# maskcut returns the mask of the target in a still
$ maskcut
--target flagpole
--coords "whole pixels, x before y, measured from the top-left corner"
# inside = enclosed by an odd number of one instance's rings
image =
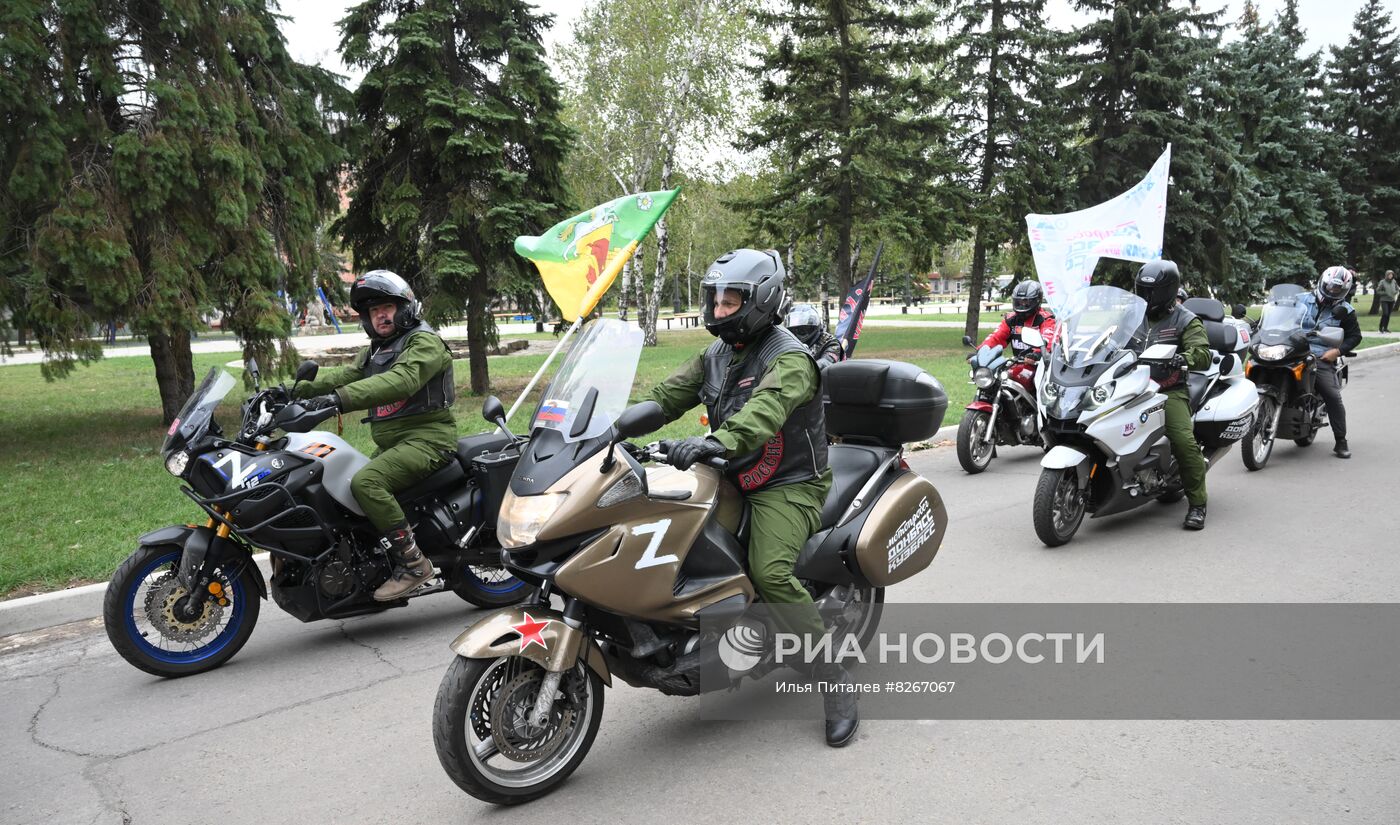
[[[578,329],[585,316],[581,314],[572,324],[561,338],[556,346],[550,353],[542,365],[532,377],[527,385],[511,407],[506,416],[507,422],[513,417],[517,410],[528,396],[553,359],[570,337]]]

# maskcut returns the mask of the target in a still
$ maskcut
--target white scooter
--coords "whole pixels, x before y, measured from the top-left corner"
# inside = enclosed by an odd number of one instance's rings
[[[1033,517],[1037,535],[1048,546],[1062,546],[1074,537],[1086,512],[1096,517],[1127,511],[1154,499],[1171,504],[1185,495],[1166,434],[1166,397],[1150,376],[1151,365],[1168,363],[1177,353],[1175,345],[1155,345],[1138,355],[1134,348],[1145,332],[1146,303],[1140,298],[1116,287],[1094,286],[1082,289],[1071,298],[1054,345],[1038,375],[1038,395],[1046,443],[1052,446],[1041,462],[1042,472],[1034,498]],[[1243,358],[1249,339],[1237,327],[1223,322],[1224,306],[1212,299],[1192,299],[1186,306],[1204,320],[1213,355],[1210,368],[1189,374],[1188,387],[1195,434],[1208,466],[1249,432],[1258,402],[1257,387],[1244,376]]]

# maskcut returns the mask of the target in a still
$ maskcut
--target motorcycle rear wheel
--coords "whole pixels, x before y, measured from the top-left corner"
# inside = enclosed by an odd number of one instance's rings
[[[993,457],[995,446],[995,435],[992,441],[982,441],[990,424],[990,415],[986,412],[978,410],[968,410],[961,419],[958,430],[956,444],[959,463],[967,474],[978,474],[986,469]]]
[[[580,662],[564,678],[573,685],[560,684],[561,698],[556,698],[550,710],[550,723],[536,736],[532,728],[522,727],[517,711],[532,700],[544,671],[532,661],[515,656],[492,659],[455,658],[443,678],[434,707],[433,735],[437,754],[446,773],[461,788],[476,799],[499,805],[516,805],[544,796],[562,784],[586,757],[600,726],[604,704],[602,678]],[[548,751],[528,759],[513,760],[500,750],[502,741],[509,747],[519,746],[522,755],[541,738],[547,743],[539,749]],[[497,709],[507,709],[506,718],[494,718]]]
[[[535,591],[532,587],[499,567],[467,565],[451,580],[451,588],[458,597],[471,604],[485,608],[503,607],[518,603]]]
[[[104,595],[103,618],[109,640],[121,657],[139,670],[169,679],[198,674],[217,668],[234,656],[249,639],[259,617],[260,601],[256,567],[250,561],[233,580],[220,570],[220,580],[228,605],[222,607],[207,601],[199,618],[182,623],[174,611],[186,594],[174,581],[183,548],[171,545],[140,547],[117,568]],[[221,621],[226,610],[228,622]]]
[[[1056,547],[1066,544],[1073,538],[1082,522],[1086,511],[1085,493],[1079,490],[1075,471],[1069,468],[1042,470],[1033,499],[1033,521],[1037,535],[1047,547]]]

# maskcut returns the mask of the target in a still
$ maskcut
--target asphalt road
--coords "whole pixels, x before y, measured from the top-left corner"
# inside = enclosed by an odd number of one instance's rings
[[[268,604],[250,644],[223,669],[199,677],[165,682],[132,669],[114,654],[96,622],[0,640],[0,823],[169,823],[245,821],[268,823],[781,821],[786,822],[1227,822],[1392,823],[1400,819],[1400,723],[1387,721],[865,722],[851,748],[826,749],[815,722],[726,723],[703,721],[693,703],[623,686],[609,691],[601,733],[578,773],[556,794],[521,808],[495,809],[460,793],[440,769],[431,743],[430,712],[452,638],[473,616],[455,597],[447,593],[380,616],[302,625]],[[1400,602],[1400,558],[1394,542],[1400,445],[1390,413],[1400,393],[1400,357],[1355,364],[1348,396],[1353,461],[1334,459],[1326,433],[1308,450],[1282,444],[1264,472],[1248,475],[1233,452],[1210,474],[1210,524],[1202,534],[1179,529],[1184,503],[1088,523],[1068,547],[1047,551],[1034,537],[1029,510],[1039,451],[1007,450],[982,477],[964,477],[950,445],[913,455],[910,464],[935,481],[946,498],[952,523],[933,567],[889,591],[891,601]]]

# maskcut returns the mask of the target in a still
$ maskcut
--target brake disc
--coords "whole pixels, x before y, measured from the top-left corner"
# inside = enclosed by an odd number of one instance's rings
[[[491,703],[491,734],[494,744],[503,756],[517,762],[537,761],[553,754],[573,724],[575,710],[569,702],[556,702],[551,705],[548,719],[543,726],[534,726],[528,721],[543,679],[544,671],[532,668],[511,680],[497,691]]]
[[[164,574],[152,584],[146,596],[144,605],[146,617],[163,637],[182,642],[199,642],[208,637],[217,627],[222,616],[223,609],[215,600],[204,600],[202,613],[192,621],[181,620],[174,611],[178,602],[187,595],[187,590],[179,582],[172,570]]]

